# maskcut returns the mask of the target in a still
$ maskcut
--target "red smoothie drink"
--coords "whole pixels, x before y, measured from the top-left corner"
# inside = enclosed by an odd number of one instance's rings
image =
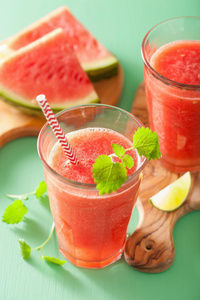
[[[78,260],[84,261],[81,266],[87,266],[88,262],[95,262],[96,267],[100,267],[103,260],[107,264],[114,254],[122,251],[125,240],[127,227],[136,198],[137,193],[140,183],[140,179],[131,186],[116,195],[109,195],[99,196],[97,192],[85,190],[77,192],[72,188],[64,191],[61,186],[57,187],[47,178],[48,188],[52,191],[51,198],[51,208],[56,228],[60,250],[68,259],[74,262],[74,256]],[[101,129],[87,129],[73,132],[67,136],[68,141],[79,159],[79,163],[75,166],[66,160],[66,156],[58,143],[53,147],[49,163],[54,170],[63,176],[77,182],[84,183],[94,184],[92,173],[92,166],[99,155],[104,154],[108,155],[114,153],[110,144],[115,143],[122,145],[125,148],[131,148],[131,142],[115,132]],[[138,157],[136,153],[132,151],[130,154],[134,159],[135,163],[133,168],[129,171],[129,175],[137,169]]]
[[[154,130],[158,133],[162,157],[161,161],[165,166],[173,171],[177,172],[196,171],[200,170],[200,40],[182,39],[178,40],[178,35],[173,36],[173,32],[166,40],[171,41],[164,44],[164,37],[162,42],[158,42],[161,37],[164,30],[163,36],[170,32],[173,28],[175,32],[178,32],[178,23],[182,23],[182,30],[184,31],[184,24],[182,18],[160,23],[161,28],[156,34],[157,25],[149,33],[150,37],[147,35],[143,43],[143,56],[145,64],[144,77],[145,75],[145,87],[150,126],[152,130]],[[166,29],[166,27],[171,24],[171,29]],[[200,20],[197,19],[200,25]]]
[[[134,161],[134,166],[128,170],[128,179],[119,190],[110,194],[99,195],[99,191],[96,188],[92,174],[92,168],[96,158],[102,154],[111,155],[113,151],[111,144],[120,144],[126,149],[131,147],[132,143],[131,137],[136,129],[141,126],[140,122],[135,118],[122,110],[101,105],[94,105],[64,111],[60,115],[66,126],[71,129],[67,134],[67,139],[74,151],[79,162],[77,165],[73,165],[67,159],[59,143],[51,141],[53,137],[44,130],[39,137],[39,152],[43,151],[42,158],[44,165],[44,173],[49,193],[50,205],[56,229],[59,247],[62,254],[76,266],[90,268],[101,268],[115,261],[121,257],[126,239],[126,231],[137,196],[142,177],[141,174],[142,170],[146,164],[146,159],[139,157],[135,150],[130,150],[126,153],[131,155]],[[77,116],[81,113],[84,118],[88,119],[87,123],[83,123]],[[72,130],[73,125],[77,130]],[[81,127],[77,124],[82,122]],[[72,112],[75,118],[72,118]]]

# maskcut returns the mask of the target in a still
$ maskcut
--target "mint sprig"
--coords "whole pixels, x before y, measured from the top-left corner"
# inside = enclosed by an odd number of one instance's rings
[[[97,185],[96,187],[99,191],[99,195],[109,194],[115,191],[120,188],[122,184],[124,184],[127,179],[127,168],[132,169],[134,162],[131,156],[124,153],[135,148],[140,156],[145,156],[148,160],[160,158],[161,154],[159,145],[159,141],[157,133],[152,131],[149,128],[141,127],[134,133],[133,138],[133,145],[129,149],[125,149],[120,145],[116,144],[112,144],[113,151],[114,153],[110,155],[100,155],[96,160],[93,166],[92,172],[94,181]],[[120,161],[113,161],[111,157],[117,156]]]
[[[41,181],[34,191],[29,193],[18,195],[16,195],[6,194],[6,197],[13,199],[28,200],[30,195],[35,195],[38,200],[47,190],[47,187],[45,181]]]
[[[16,224],[22,221],[24,216],[25,216],[28,211],[28,208],[24,205],[23,201],[28,200],[30,195],[35,195],[38,200],[45,193],[47,189],[47,187],[45,181],[43,181],[39,183],[39,184],[33,192],[28,193],[20,195],[12,195],[8,194],[6,195],[8,198],[15,199],[13,203],[11,204],[6,208],[2,218],[2,221],[8,224]],[[47,239],[46,239],[44,243],[32,249],[31,248],[26,242],[24,239],[18,239],[20,250],[21,255],[25,260],[30,258],[31,252],[35,250],[40,250],[41,252],[41,256],[40,258],[52,263],[59,265],[63,265],[66,261],[65,260],[61,260],[57,258],[48,256],[42,254],[42,248],[47,244],[51,237],[53,233],[55,226],[53,222],[53,224],[50,233]]]
[[[66,263],[66,261],[65,260],[61,260],[57,258],[43,255],[42,252],[42,248],[48,243],[52,236],[55,226],[55,225],[53,222],[50,233],[48,237],[45,241],[45,242],[38,246],[32,249],[31,248],[25,241],[24,239],[20,239],[18,240],[20,247],[20,251],[23,258],[23,259],[27,260],[26,259],[30,258],[31,252],[35,250],[40,250],[41,252],[41,256],[40,258],[52,263],[56,264],[61,266],[62,265]]]
[[[16,200],[6,208],[4,213],[2,217],[2,221],[8,224],[16,224],[22,221],[24,216],[27,214],[28,210],[28,209],[24,203],[23,202],[23,201],[28,200],[30,195],[35,195],[38,200],[45,192],[46,192],[47,188],[45,181],[41,181],[34,191],[32,192],[20,195],[11,195],[9,194],[5,195],[9,198],[14,199]]]

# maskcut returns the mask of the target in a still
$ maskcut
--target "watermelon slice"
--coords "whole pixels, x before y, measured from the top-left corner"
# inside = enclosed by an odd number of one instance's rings
[[[53,31],[7,56],[0,61],[0,95],[8,101],[20,106],[31,110],[31,112],[40,110],[35,97],[39,94],[45,94],[51,107],[55,112],[76,105],[100,101],[87,75],[79,63],[74,53],[68,45],[67,42],[67,38],[61,27]]]
[[[75,53],[82,67],[88,74],[91,79],[96,80],[112,76],[117,74],[118,65],[118,61],[102,44],[98,42],[84,26],[78,22],[74,16],[72,15],[67,7],[60,7],[44,17],[37,21],[20,32],[7,40],[7,43],[2,45],[0,50],[4,53],[9,53],[13,50],[17,50],[21,48],[43,36],[53,30],[59,27],[63,28],[64,31],[67,38],[68,43]]]

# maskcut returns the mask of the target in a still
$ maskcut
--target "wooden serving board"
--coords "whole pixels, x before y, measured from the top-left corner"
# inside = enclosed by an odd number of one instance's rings
[[[192,184],[190,192],[184,204],[178,209],[172,212],[163,212],[153,207],[149,202],[150,197],[178,178],[178,174],[172,172],[163,167],[158,161],[149,162],[144,171],[144,177],[136,205],[139,213],[139,223],[136,229],[126,242],[124,254],[126,262],[134,268],[142,272],[153,273],[161,272],[169,268],[174,261],[175,253],[173,238],[173,230],[176,223],[181,217],[190,212],[200,209],[200,172],[192,174]],[[148,117],[146,105],[146,101],[144,87],[144,82],[139,87],[136,94],[131,111],[136,116],[146,125],[148,125]]]
[[[44,117],[40,117],[24,113],[18,109],[0,100],[0,148],[5,144],[14,139],[25,136],[37,136],[41,128],[46,121]],[[117,104],[121,94],[123,87],[123,71],[121,65],[119,65],[119,70],[118,75],[113,77],[109,79],[98,81],[93,83],[99,97],[101,103],[106,104],[113,105]]]

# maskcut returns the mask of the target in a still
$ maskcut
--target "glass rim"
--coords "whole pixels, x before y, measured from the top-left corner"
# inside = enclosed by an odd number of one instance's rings
[[[176,20],[191,19],[198,19],[200,22],[200,17],[196,16],[183,16],[181,17],[177,17],[168,19],[158,23],[151,28],[146,34],[142,42],[141,49],[141,53],[143,60],[143,61],[146,66],[152,73],[152,75],[161,81],[169,85],[173,86],[177,88],[189,90],[193,90],[195,91],[200,90],[200,85],[193,85],[181,83],[178,82],[167,78],[156,71],[152,67],[148,61],[145,51],[145,45],[151,32],[162,24],[171,22]]]
[[[45,158],[41,150],[41,142],[40,142],[47,129],[48,129],[52,130],[49,125],[47,121],[41,129],[38,136],[37,143],[37,150],[40,158],[44,166],[56,177],[61,181],[66,184],[71,185],[82,188],[92,188],[96,189],[96,184],[83,183],[75,181],[63,176],[54,170],[49,164]],[[136,121],[140,127],[144,126],[144,124],[136,117],[130,113],[123,109],[115,106],[104,104],[93,103],[95,104],[90,103],[92,104],[87,104],[74,106],[70,108],[67,108],[55,114],[56,119],[57,118],[62,115],[72,110],[87,107],[103,107],[120,111],[124,113],[129,116],[132,120]],[[126,184],[142,172],[142,171],[148,162],[147,158],[143,157],[142,158],[144,159],[140,166],[135,172],[130,175],[126,181],[122,186],[126,185]]]

